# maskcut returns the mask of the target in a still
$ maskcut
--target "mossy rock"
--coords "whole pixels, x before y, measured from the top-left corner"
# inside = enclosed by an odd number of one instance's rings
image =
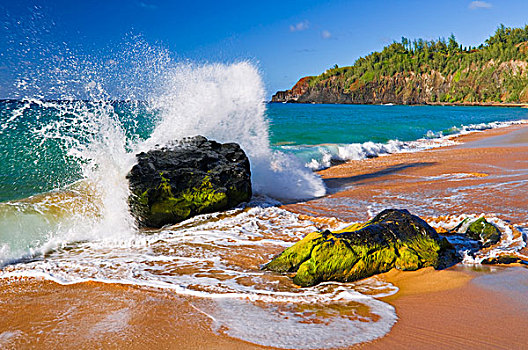
[[[180,222],[194,215],[224,210],[234,207],[243,202],[249,201],[252,195],[250,166],[249,161],[243,150],[238,145],[233,143],[221,144],[214,141],[210,141],[200,135],[192,138],[188,138],[165,147],[136,155],[138,161],[127,176],[130,185],[131,195],[128,200],[132,214],[136,217],[138,224],[143,227],[159,227]]]
[[[479,219],[472,221],[468,217],[461,222],[454,228],[446,234],[456,234],[461,235],[467,238],[478,242],[479,248],[485,247],[483,248],[489,247],[499,242],[501,237],[501,231],[494,225],[488,222],[484,217],[480,217]]]
[[[436,231],[423,220],[405,210],[388,209],[383,211],[371,220],[363,224],[352,225],[343,230],[333,232],[327,231],[310,233],[300,241],[284,251],[267,264],[264,269],[281,273],[296,272],[292,282],[301,286],[312,286],[325,281],[335,281],[346,282],[358,280],[396,268],[403,270],[415,270],[425,267],[443,268],[454,264],[459,261],[454,249],[446,239],[439,236]]]
[[[465,233],[466,236],[471,239],[476,240],[481,242],[483,247],[488,247],[494,244],[498,243],[501,237],[501,233],[499,229],[491,223],[487,222],[485,218],[481,217],[469,225]]]

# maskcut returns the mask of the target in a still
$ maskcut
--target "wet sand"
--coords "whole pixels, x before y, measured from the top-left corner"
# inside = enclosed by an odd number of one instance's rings
[[[350,220],[366,220],[369,214],[388,207],[406,207],[416,214],[426,217],[467,213],[492,213],[515,224],[527,223],[526,196],[528,172],[527,126],[514,126],[460,137],[465,144],[415,153],[400,154],[344,164],[321,172],[333,194],[323,199],[285,206],[289,210],[310,215],[335,216]],[[100,283],[82,283],[65,286],[39,279],[0,280],[0,348],[79,349],[141,349],[147,348],[168,349],[257,349],[264,348],[215,332],[211,318],[200,311],[204,300],[179,296],[169,291]],[[424,270],[413,272],[390,272],[381,277],[399,287],[398,294],[384,299],[395,307],[399,320],[387,336],[352,348],[395,349],[470,349],[525,348],[528,341],[528,300],[525,296],[528,288],[528,269],[521,267],[483,267],[480,271],[456,266],[444,271]]]
[[[492,214],[513,224],[528,225],[528,126],[522,125],[465,135],[458,138],[459,145],[424,151],[350,162],[321,171],[326,183],[335,192],[326,198],[287,206],[290,211],[311,215],[333,216],[353,221],[361,221],[387,207],[408,208],[411,212],[426,218],[467,214]],[[375,341],[357,346],[362,349],[520,349],[528,347],[528,297],[528,270],[524,267],[481,267],[477,269],[458,266],[444,271],[428,269],[412,272],[392,271],[382,277],[400,288],[397,294],[385,299],[394,306],[399,319],[388,335]]]
[[[525,349],[528,345],[528,300],[526,296],[528,281],[528,269],[521,267],[483,267],[479,269],[457,267],[448,270],[438,271],[427,269],[414,272],[391,271],[385,278],[400,288],[399,293],[385,300],[394,306],[399,319],[387,336],[372,342],[359,345],[360,349]],[[524,285],[524,292],[512,292],[510,288],[512,284]],[[479,282],[486,278],[486,283]]]
[[[0,349],[259,349],[264,348],[214,332],[211,325],[211,319],[200,311],[201,300],[188,297],[183,297],[161,290],[121,285],[90,282],[63,286],[47,280],[25,278],[17,280],[0,280]]]
[[[183,297],[159,290],[100,283],[83,283],[65,286],[42,280],[27,279],[12,281],[1,281],[0,314],[0,349],[118,349],[270,349],[229,337],[213,330],[211,319],[200,311],[202,300]],[[381,277],[401,288],[398,293],[383,300],[395,306],[399,319],[388,335],[372,342],[350,347],[362,349],[523,349],[528,341],[528,302],[525,296],[528,288],[528,270],[524,268],[494,267],[500,271],[474,271],[458,267],[450,270],[438,271],[427,269],[414,272],[391,271]],[[513,293],[507,286],[512,283],[520,283],[526,289]],[[490,276],[484,285],[474,282]]]

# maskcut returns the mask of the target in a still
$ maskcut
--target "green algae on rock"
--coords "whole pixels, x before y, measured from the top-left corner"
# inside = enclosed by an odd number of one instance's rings
[[[496,244],[500,241],[502,234],[500,230],[494,225],[486,220],[484,216],[477,219],[471,218],[466,218],[453,228],[441,234],[448,236],[457,236],[464,241],[464,250],[471,254],[476,252],[483,248],[488,248]]]
[[[228,209],[233,207],[243,202],[249,201],[252,195],[250,166],[249,161],[243,150],[237,144],[231,143],[221,144],[214,141],[210,141],[201,136],[191,137],[163,148],[153,150],[136,155],[138,162],[127,175],[130,185],[131,193],[129,200],[131,212],[136,218],[139,225],[145,227],[161,227],[165,225],[177,223],[195,215]]]
[[[459,261],[454,249],[446,239],[439,236],[436,231],[423,220],[405,210],[386,209],[364,224],[354,224],[341,231],[332,232],[328,231],[311,233],[294,245],[284,251],[267,264],[264,269],[277,272],[296,272],[292,282],[303,287],[312,286],[325,281],[331,281],[350,282],[388,271],[394,268],[402,270],[415,270],[425,267],[444,268]]]
[[[497,227],[490,223],[483,217],[481,217],[470,224],[467,229],[465,233],[467,237],[481,242],[483,247],[488,247],[492,245],[497,243],[500,239],[501,233]]]

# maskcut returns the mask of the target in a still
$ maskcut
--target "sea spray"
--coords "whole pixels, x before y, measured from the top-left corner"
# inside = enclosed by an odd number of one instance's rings
[[[156,144],[166,144],[171,141],[188,136],[201,135],[220,142],[234,142],[239,143],[250,159],[253,185],[256,193],[262,194],[281,199],[296,200],[317,197],[325,195],[325,187],[319,176],[306,169],[300,161],[291,155],[271,150],[269,139],[269,123],[265,115],[264,90],[262,81],[256,67],[246,62],[228,65],[220,64],[198,65],[187,64],[179,65],[167,71],[159,90],[149,99],[150,105],[159,112],[159,123],[149,139],[139,146],[141,150],[152,148]]]
[[[36,155],[34,167],[46,168],[48,146],[54,145],[60,157],[54,158],[56,172],[48,173],[56,189],[23,200],[17,199],[0,204],[2,234],[0,252],[3,256],[0,278],[31,276],[66,284],[93,281],[160,288],[178,295],[193,296],[201,310],[211,316],[218,331],[256,343],[281,347],[343,347],[377,338],[387,333],[397,319],[393,306],[376,299],[396,292],[396,287],[373,279],[356,284],[331,283],[317,287],[300,289],[292,285],[289,277],[261,271],[258,266],[306,234],[322,227],[287,211],[254,200],[247,208],[200,216],[174,226],[146,232],[136,231],[126,206],[128,191],[124,177],[132,165],[136,153],[178,138],[200,134],[224,142],[239,142],[251,158],[255,189],[261,194],[290,199],[308,198],[324,194],[324,187],[319,177],[303,167],[302,163],[285,152],[276,152],[270,147],[262,84],[257,69],[249,63],[201,65],[178,64],[142,44],[132,44],[132,51],[92,65],[89,59],[73,59],[71,64],[59,58],[60,68],[50,76],[62,81],[52,91],[67,102],[44,102],[42,88],[36,99],[24,101],[25,109],[2,120],[1,129],[12,131],[11,124],[32,130],[27,137]],[[131,112],[125,115],[119,112],[120,103],[111,101],[111,85],[118,86],[123,93],[119,95],[130,104]],[[30,258],[18,264],[4,265],[23,256]],[[19,83],[27,87],[35,79],[21,79]],[[280,332],[281,339],[269,338],[271,332]],[[118,83],[112,82],[112,73],[120,78]],[[63,166],[69,176],[58,173]],[[147,59],[135,61],[138,55]],[[88,97],[91,102],[78,101]]]
[[[265,116],[264,89],[257,69],[249,63],[196,65],[175,63],[169,60],[165,51],[158,52],[141,42],[132,46],[131,53],[117,55],[132,60],[126,64],[117,58],[108,66],[96,62],[93,66],[86,67],[77,59],[65,62],[61,76],[72,80],[71,84],[62,80],[57,89],[51,89],[67,100],[56,101],[39,98],[28,98],[9,106],[1,124],[0,136],[6,137],[6,145],[24,138],[26,143],[7,151],[16,183],[26,183],[36,196],[30,201],[22,205],[17,201],[2,205],[2,220],[9,231],[3,242],[1,259],[5,262],[22,257],[35,256],[77,241],[90,240],[116,240],[123,243],[135,239],[135,224],[128,210],[127,200],[129,192],[125,176],[134,163],[136,153],[188,136],[200,134],[222,142],[238,142],[249,155],[252,167],[252,179],[256,194],[282,199],[295,200],[311,198],[325,194],[325,188],[320,178],[305,167],[294,156],[270,150],[268,122]],[[65,191],[73,195],[69,202],[85,203],[81,205],[56,204],[63,207],[59,212],[47,210],[47,198],[60,198]],[[132,98],[144,97],[145,101],[129,100],[125,102],[112,101],[109,91],[118,86],[123,94],[128,87]],[[125,76],[136,80],[146,91],[131,88],[131,83],[123,84],[123,76],[115,80],[117,67],[130,67]],[[35,183],[44,184],[44,188],[53,189],[48,194],[40,195]],[[36,79],[30,89],[26,84],[27,91],[40,91],[40,80]],[[16,168],[17,159],[27,162],[29,166]],[[43,73],[37,70],[32,76],[43,77]],[[26,149],[31,150],[28,160]],[[87,96],[89,100],[79,100]]]
[[[48,102],[37,100],[25,101],[32,106],[26,110],[34,113],[23,113],[18,117],[25,120],[20,125],[30,129],[31,137],[28,141],[35,146],[35,153],[31,155],[34,168],[45,167],[49,161],[38,153],[50,144],[56,147],[52,167],[75,174],[68,179],[80,178],[73,183],[60,183],[66,179],[58,179],[58,188],[50,192],[35,195],[29,198],[0,204],[0,218],[2,226],[7,229],[4,242],[11,242],[11,247],[5,249],[1,260],[8,261],[12,259],[32,257],[77,241],[104,239],[119,239],[130,238],[134,231],[134,222],[127,207],[128,189],[125,177],[133,162],[133,157],[126,151],[127,139],[110,102],[90,102],[76,101]],[[55,175],[52,170],[49,175]]]

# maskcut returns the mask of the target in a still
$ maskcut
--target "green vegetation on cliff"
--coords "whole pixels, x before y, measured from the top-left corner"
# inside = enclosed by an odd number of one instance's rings
[[[403,36],[401,42],[395,42],[383,48],[383,50],[358,59],[353,66],[343,67],[335,66],[318,76],[303,80],[303,86],[296,85],[295,89],[277,93],[272,100],[280,102],[381,103],[402,103],[407,104],[445,102],[456,103],[501,102],[528,102],[528,25],[523,28],[508,28],[501,24],[492,36],[477,48],[465,47],[459,44],[453,34],[448,40],[442,39],[429,41],[421,39],[411,41]]]

